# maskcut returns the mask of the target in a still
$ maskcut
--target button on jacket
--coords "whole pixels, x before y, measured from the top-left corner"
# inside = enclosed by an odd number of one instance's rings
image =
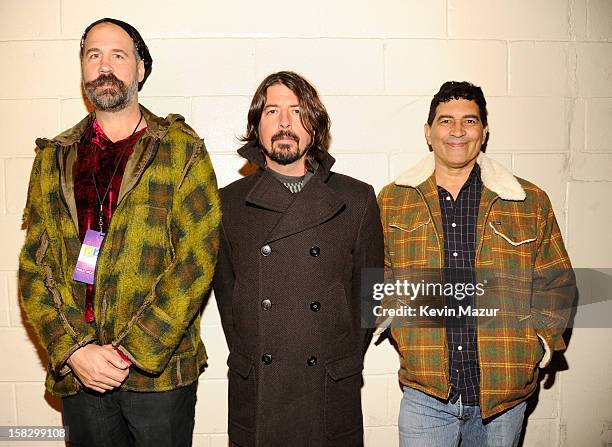
[[[314,175],[299,193],[293,194],[269,172],[263,169],[264,163],[260,149],[251,143],[244,146],[238,153],[262,167],[257,172],[222,189],[221,198],[223,211],[220,252],[214,282],[214,289],[229,347],[229,434],[232,441],[243,447],[261,446],[270,447],[357,447],[363,444],[363,435],[360,393],[362,383],[363,355],[371,336],[371,330],[362,329],[360,286],[362,267],[383,268],[383,240],[378,208],[372,186],[329,170],[334,160],[328,153]]]
[[[483,418],[488,418],[518,404],[534,392],[538,383],[538,365],[546,367],[552,351],[565,349],[563,335],[575,295],[575,279],[549,199],[541,189],[529,182],[515,177],[500,164],[481,154],[476,161],[480,166],[483,186],[476,226],[476,281],[486,283],[484,298],[475,297],[481,307],[501,309],[494,324],[487,325],[485,320],[478,319],[477,340],[481,379],[479,402]],[[426,268],[429,272],[444,269],[444,245],[441,213],[434,171],[434,154],[427,157],[382,190],[379,197],[385,240],[385,273],[387,281],[405,280],[419,282]],[[435,327],[408,327],[393,323],[391,332],[400,352],[400,383],[445,400],[450,394],[449,359],[446,333],[442,324]]]

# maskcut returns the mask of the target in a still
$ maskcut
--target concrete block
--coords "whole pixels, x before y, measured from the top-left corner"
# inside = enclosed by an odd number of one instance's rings
[[[364,443],[365,447],[385,447],[397,445],[399,437],[397,426],[392,426],[390,427],[367,427],[364,431]]]
[[[590,267],[599,268],[612,266],[612,234],[609,230],[609,225],[612,220],[612,209],[609,205],[612,194],[612,183],[606,182],[591,182],[593,183],[571,181],[569,192],[569,203],[568,236],[567,246],[574,268]],[[590,383],[598,383],[594,380],[589,380]]]
[[[201,435],[195,434],[197,435],[193,435],[192,442],[192,447],[210,447],[210,436],[206,435]],[[227,447],[227,443],[226,445],[223,447]]]
[[[201,434],[219,434],[226,433],[228,412],[227,407],[228,392],[227,387],[227,380],[200,380],[197,393],[198,399],[196,406],[196,418],[194,433]]]
[[[422,97],[396,96],[326,96],[324,100],[332,121],[332,152],[405,151],[418,151],[426,147],[423,126],[427,119],[430,99]]]
[[[16,270],[11,272],[3,272],[2,274],[5,278],[7,282],[8,294],[7,296],[8,302],[10,326],[15,327],[23,326],[23,318],[18,296],[18,276]]]
[[[228,436],[226,435],[211,435],[210,438],[210,447],[228,447]]]
[[[35,140],[39,137],[51,137],[57,134],[59,121],[58,110],[58,101],[53,99],[42,99],[38,100],[0,100],[0,121],[11,132],[5,132],[2,156],[34,156]]]
[[[596,154],[591,153],[587,154],[576,154],[572,159],[571,170],[571,176],[573,180],[593,181],[612,181],[612,154]]]
[[[564,445],[571,446],[605,446],[609,439],[610,421],[612,421],[612,409],[609,404],[612,399],[612,387],[609,380],[609,372],[612,367],[612,345],[608,342],[612,336],[612,329],[608,327],[599,329],[583,328],[574,328],[569,346],[565,355],[570,369],[563,372],[563,379],[560,384],[561,388],[561,409],[560,420]],[[592,229],[592,233],[596,233],[598,229]],[[586,222],[589,218],[584,216]],[[596,246],[592,244],[591,249]]]
[[[6,205],[7,213],[21,217],[26,204],[29,180],[34,157],[29,158],[12,158],[4,161],[5,167],[6,199]]]
[[[3,82],[0,86],[0,99],[27,99],[69,97],[78,97],[81,88],[79,52],[79,46],[78,41],[70,41],[38,41],[0,42],[0,59],[11,62],[11,69],[4,72],[3,77]]]
[[[258,83],[271,73],[281,70],[289,70],[294,71],[307,78],[320,94],[356,94],[361,95],[382,93],[384,88],[383,67],[383,42],[376,40],[354,39],[272,39],[270,40],[258,40],[256,44],[256,78]]]
[[[60,398],[52,396],[45,390],[44,383],[19,383],[15,384],[16,390],[17,412],[19,425],[62,426]]]
[[[0,215],[5,215],[7,210],[6,205],[6,192],[5,194],[6,189],[5,168],[5,163],[4,159],[0,159]]]
[[[35,336],[30,328],[16,327],[18,328],[0,328],[0,336],[2,340],[2,344],[0,344],[0,353],[2,358],[7,359],[18,359],[18,361],[9,361],[5,362],[3,367],[0,371],[0,382],[15,382],[19,381],[24,382],[44,382],[46,373],[42,361],[47,362],[46,357],[38,343],[33,342]],[[41,383],[40,388],[42,394],[44,387]]]
[[[4,0],[0,8],[0,12],[4,19],[3,25],[0,29],[0,40],[52,38],[59,35],[59,2],[55,2],[42,0]]]
[[[546,192],[551,200],[556,217],[564,234],[565,219],[564,215],[567,185],[570,175],[568,156],[564,154],[550,154],[546,155],[538,154],[514,154],[514,174],[535,184]]]
[[[489,123],[490,136],[487,150],[491,152],[559,152],[568,150],[569,132],[569,101],[562,98],[534,98],[494,97],[488,99]]]
[[[376,426],[392,425],[393,423],[388,414],[388,389],[386,376],[376,376],[366,375],[364,378],[364,385],[362,389],[362,400],[363,422],[365,427]]]
[[[507,169],[512,172],[513,162],[513,155],[511,154],[506,153],[490,152],[490,154],[487,150],[487,157],[488,157],[500,163]]]
[[[62,0],[62,34],[72,37],[80,37],[84,29],[88,24],[101,17],[119,17],[135,26],[145,38],[158,37],[221,36],[250,35],[297,35],[302,36],[319,35],[319,9],[316,4],[308,7],[298,3],[289,4],[270,1],[263,3],[234,0],[223,2],[216,2],[212,0],[186,0],[181,2],[180,7],[170,3],[158,2],[151,8],[144,8],[138,3],[127,3],[120,0],[111,0],[83,8],[78,0]],[[293,20],[287,18],[300,18]]]
[[[227,379],[227,360],[229,353],[222,327],[220,326],[207,326],[202,329],[202,338],[204,342],[208,356],[208,366],[201,377],[203,380],[222,379]]]
[[[390,155],[390,175],[389,182],[394,181],[399,176],[423,159],[428,156],[429,152],[424,140],[421,148],[414,152],[409,151],[398,153],[394,153]]]
[[[513,96],[571,96],[575,60],[573,47],[566,43],[552,42],[539,42],[530,41],[526,42],[509,42],[509,66],[508,70],[509,88],[509,94]]]
[[[3,234],[2,249],[3,247],[3,254],[0,258],[0,270],[9,270],[16,271],[18,268],[18,258],[25,236],[25,231],[21,230],[22,221],[21,216],[15,215],[8,215],[6,216],[0,216],[0,234]]]
[[[321,31],[324,36],[361,37],[446,37],[446,6],[444,1],[438,0],[423,2],[416,0],[388,0],[380,4],[373,3],[367,0],[339,0],[332,2],[322,2],[320,15]]]
[[[336,161],[332,169],[333,171],[350,176],[370,184],[373,186],[375,191],[379,191],[387,182],[388,176],[388,155],[383,153],[356,154],[340,153],[332,153]]]
[[[534,418],[535,412],[527,422],[525,430],[525,439],[523,445],[525,447],[547,447],[560,445],[559,442],[559,424],[557,420],[538,419]]]
[[[398,374],[387,376],[388,397],[389,395],[388,404],[388,413],[393,425],[397,424],[400,411],[401,401],[403,397],[403,390],[402,386],[399,381]]]
[[[509,2],[502,0],[479,0],[467,2],[459,0],[448,0],[448,32],[450,37],[457,38],[555,40],[568,40],[570,31],[568,18],[569,4],[568,0],[540,0],[536,1],[520,0]]]
[[[528,425],[533,421],[543,419],[554,420],[556,424],[559,416],[560,387],[557,386],[547,389],[542,386],[539,389],[537,404],[532,414],[530,414],[529,419],[530,421]]]
[[[568,108],[568,120],[570,121],[569,128],[570,135],[569,142],[571,152],[581,152],[586,150],[586,99],[582,98],[572,98],[567,100]]]
[[[570,40],[577,41],[587,40],[587,4],[592,0],[574,0],[569,3],[569,18],[568,16],[570,27]]]
[[[0,383],[0,425],[5,426],[16,425],[17,422],[15,401],[14,386],[12,383]]]
[[[187,98],[181,97],[159,97],[139,96],[139,102],[154,114],[161,117],[165,117],[170,114],[179,114],[183,116],[188,124],[193,127],[191,113]]]
[[[577,58],[577,92],[579,96],[592,97],[608,97],[612,96],[612,82],[609,81],[612,77],[612,56],[612,43],[582,43],[576,44]]]
[[[254,42],[246,39],[184,39],[170,40],[151,40],[148,45],[152,54],[159,63],[155,65],[151,74],[142,90],[142,95],[153,96],[196,96],[230,94],[249,94],[253,88],[254,82]]]
[[[219,187],[225,186],[236,180],[243,178],[239,171],[245,166],[246,160],[238,155],[237,153],[219,153],[211,152],[210,154],[217,178],[217,182]]]
[[[205,140],[207,148],[210,152],[234,152],[244,144],[238,139],[246,132],[247,116],[252,96],[221,96],[215,97],[209,96],[205,97],[192,98],[192,125]]]
[[[372,343],[366,354],[364,364],[364,374],[369,376],[373,375],[396,374],[399,368],[399,358],[397,353],[388,341],[386,341],[377,346]]]
[[[62,99],[60,102],[60,122],[58,131],[56,133],[62,132],[73,127],[88,115],[93,109],[83,97],[79,96],[75,98]]]
[[[588,38],[591,40],[612,40],[612,3],[608,0],[589,0],[588,5]]]
[[[612,141],[610,140],[609,127],[612,120],[612,98],[593,98],[586,101],[586,150],[591,151],[599,151],[612,152]]]
[[[506,43],[498,41],[455,40],[391,40],[385,42],[385,54],[386,92],[390,94],[425,95],[431,98],[446,80],[468,81],[481,86],[487,96],[506,95]]]
[[[9,297],[8,282],[7,273],[3,272],[0,272],[0,327],[10,327],[10,314]]]

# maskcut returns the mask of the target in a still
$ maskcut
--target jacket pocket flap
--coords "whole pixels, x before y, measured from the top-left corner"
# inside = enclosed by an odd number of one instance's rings
[[[356,355],[347,357],[332,361],[326,364],[326,369],[329,375],[335,382],[345,378],[361,373],[363,369],[363,360],[361,355]]]
[[[536,234],[535,229],[531,228],[524,229],[526,231],[520,231],[512,228],[508,226],[497,226],[490,222],[489,223],[490,227],[494,233],[502,238],[507,242],[514,246],[522,245],[536,240]]]
[[[245,379],[248,377],[253,367],[253,363],[251,359],[244,355],[236,351],[231,351],[228,357],[227,364],[230,369]]]
[[[390,222],[389,227],[401,230],[407,232],[412,232],[423,226],[428,224],[431,222],[431,218],[423,216],[425,217],[421,219],[415,219],[409,222]]]

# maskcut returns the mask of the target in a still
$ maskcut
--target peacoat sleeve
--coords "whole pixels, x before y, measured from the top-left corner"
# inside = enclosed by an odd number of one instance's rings
[[[172,209],[170,214],[173,256],[172,261],[165,271],[159,275],[142,307],[137,310],[134,316],[118,334],[112,344],[122,351],[138,368],[151,373],[160,373],[164,369],[184,335],[186,329],[200,309],[204,297],[210,286],[215,267],[218,248],[218,232],[221,214],[220,203],[215,175],[211,161],[202,140],[197,140],[192,144],[180,145],[185,135],[178,135],[174,151],[185,151],[185,163],[173,197]]]
[[[375,322],[372,310],[373,305],[372,292],[373,283],[383,281],[384,253],[383,234],[379,209],[373,187],[369,186],[365,208],[358,233],[354,257],[353,290],[360,295],[362,319],[361,324],[361,336],[363,352],[365,354],[373,335]]]

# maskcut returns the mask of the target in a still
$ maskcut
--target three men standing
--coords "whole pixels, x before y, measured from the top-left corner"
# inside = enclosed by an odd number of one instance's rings
[[[400,353],[400,381],[404,388],[399,419],[400,446],[444,447],[461,445],[470,446],[517,446],[520,436],[526,400],[538,386],[538,366],[543,367],[550,361],[551,352],[566,347],[562,337],[575,294],[575,279],[549,199],[538,187],[513,175],[483,153],[488,134],[486,102],[481,89],[466,82],[446,82],[433,98],[424,131],[431,154],[382,190],[379,196],[385,239],[385,267],[388,281],[408,280],[418,283],[437,270],[439,279],[461,291],[441,301],[439,296],[417,297],[416,304],[436,305],[449,314],[458,308],[490,308],[499,310],[496,318],[481,318],[471,313],[460,317],[448,316],[431,325],[398,319],[391,325],[391,333]],[[466,284],[471,284],[472,293],[479,286],[485,293],[465,297]]]
[[[109,18],[92,23],[85,31],[80,45],[83,88],[95,111],[73,127],[51,140],[39,139],[31,176],[24,222],[27,232],[20,258],[19,285],[23,308],[49,358],[47,389],[62,396],[64,423],[68,426],[71,445],[131,445],[186,446],[191,444],[197,380],[207,357],[200,336],[199,309],[211,281],[216,260],[220,207],[214,172],[203,142],[178,114],[161,119],[138,104],[138,92],[151,70],[152,58],[139,32],[127,23]]]
[[[330,120],[315,90],[305,79],[292,72],[279,72],[265,78],[254,95],[248,115],[246,143],[238,153],[258,167],[257,172],[220,190],[223,212],[220,249],[214,288],[229,349],[229,434],[233,444],[242,447],[359,446],[363,444],[361,400],[363,357],[372,333],[361,322],[361,277],[363,268],[383,268],[383,241],[379,213],[373,189],[370,185],[331,171],[334,160],[328,153]]]

